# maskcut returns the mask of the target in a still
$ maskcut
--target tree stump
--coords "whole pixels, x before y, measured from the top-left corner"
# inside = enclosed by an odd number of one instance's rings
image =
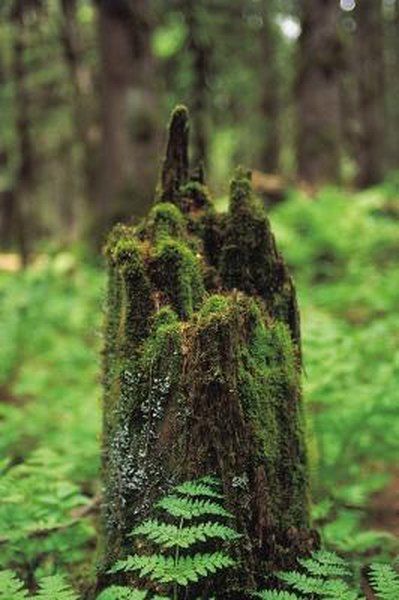
[[[276,245],[267,216],[251,191],[250,175],[239,168],[232,181],[228,214],[216,214],[200,171],[190,174],[188,155],[188,116],[185,107],[177,107],[172,116],[161,181],[153,208],[144,222],[134,228],[117,225],[109,236],[106,251],[109,273],[104,356],[103,478],[104,482],[103,535],[104,572],[114,561],[132,552],[131,529],[151,514],[154,502],[177,483],[210,474],[220,477],[228,508],[234,515],[236,529],[243,535],[232,549],[241,566],[213,580],[210,596],[245,599],[270,572],[295,565],[295,557],[310,551],[317,539],[309,524],[308,474],[301,395],[301,362],[299,317],[294,285]],[[196,589],[195,597],[209,598],[206,588]]]

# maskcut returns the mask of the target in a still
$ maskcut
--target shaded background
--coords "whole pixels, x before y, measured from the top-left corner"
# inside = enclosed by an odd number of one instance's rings
[[[228,201],[228,183],[233,167],[241,163],[253,169],[253,185],[266,204],[277,240],[294,274],[302,311],[309,452],[312,471],[315,522],[328,546],[351,557],[355,564],[391,556],[398,549],[399,479],[397,460],[399,453],[399,265],[399,0],[195,0],[99,0],[3,0],[0,5],[0,466],[0,567],[17,569],[33,591],[40,575],[65,571],[83,597],[95,575],[99,471],[101,314],[105,280],[99,252],[106,231],[115,220],[137,220],[152,204],[169,112],[177,102],[188,105],[192,121],[191,150],[197,164],[203,163],[217,209],[224,210]]]

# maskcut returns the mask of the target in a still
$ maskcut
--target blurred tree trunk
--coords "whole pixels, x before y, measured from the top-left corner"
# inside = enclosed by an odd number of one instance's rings
[[[321,184],[338,181],[340,174],[340,109],[339,76],[342,59],[342,50],[339,32],[339,19],[340,9],[338,0],[302,0],[301,22],[302,30],[299,42],[299,68],[297,84],[298,104],[298,135],[297,158],[299,178],[311,184]]]
[[[104,224],[101,228],[101,235],[113,221],[132,215],[141,215],[147,211],[157,177],[157,166],[154,160],[158,149],[158,121],[157,100],[155,87],[156,77],[154,60],[151,49],[151,35],[152,27],[147,0],[137,0],[133,4],[127,0],[99,0],[99,29],[102,72],[102,153],[99,183],[100,219]]]
[[[354,31],[349,29],[354,22],[353,16],[349,15],[346,17],[348,20],[347,27],[342,36],[344,61],[342,67],[339,80],[340,90],[341,116],[342,148],[345,157],[351,158],[352,166],[356,164],[358,149],[359,123],[358,114],[358,93],[357,86],[353,84],[354,78],[356,71],[355,38]]]
[[[386,138],[387,144],[386,150],[387,168],[392,169],[399,169],[399,101],[398,103],[399,92],[399,0],[396,0],[391,7],[385,27],[386,43],[385,47],[386,53],[385,65],[386,81],[386,105],[387,109],[386,118],[386,123],[389,123],[389,127],[386,132]]]
[[[276,27],[273,21],[273,17],[270,0],[263,1],[263,9],[262,13],[263,21],[263,26],[260,31],[261,60],[262,68],[262,91],[260,111],[263,120],[266,126],[264,141],[262,146],[259,166],[260,170],[269,173],[276,173],[279,169],[280,141],[279,136],[279,76],[276,55],[277,36]]]
[[[382,10],[382,0],[362,0],[356,4],[356,19],[357,67],[356,71],[358,75],[360,129],[359,143],[357,184],[361,187],[366,187],[378,183],[383,178],[384,168],[384,66],[383,43]]]
[[[16,0],[13,5],[11,14],[14,22],[13,67],[13,74],[15,90],[15,107],[16,121],[15,125],[17,138],[18,154],[18,166],[13,197],[14,205],[15,232],[23,267],[27,265],[29,257],[29,245],[28,223],[30,228],[32,227],[32,205],[34,178],[34,159],[31,133],[30,110],[30,97],[26,82],[27,74],[25,56],[27,45],[26,4],[23,0]]]
[[[208,86],[209,64],[211,49],[207,40],[207,33],[204,29],[200,16],[200,5],[194,0],[187,0],[181,5],[185,15],[188,32],[188,48],[192,61],[192,81],[190,99],[190,104],[193,126],[193,163],[197,165],[202,163],[206,169],[208,163],[209,143],[209,135],[207,123],[207,116],[209,100],[208,97]]]
[[[66,63],[70,76],[71,86],[73,91],[72,106],[77,139],[80,145],[82,154],[82,166],[85,198],[91,210],[95,210],[96,200],[96,190],[95,186],[97,170],[96,156],[98,149],[92,131],[93,119],[92,115],[93,107],[90,103],[93,91],[91,72],[83,65],[83,51],[77,16],[77,0],[61,0],[63,19],[61,26],[61,39]]]

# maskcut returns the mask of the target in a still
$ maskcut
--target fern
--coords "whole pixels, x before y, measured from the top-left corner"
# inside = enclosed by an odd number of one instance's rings
[[[167,548],[173,547],[188,548],[198,542],[205,542],[207,539],[218,538],[225,541],[237,539],[240,536],[231,528],[221,524],[208,522],[183,528],[178,526],[164,523],[157,520],[148,520],[133,530],[133,535],[143,535],[149,539]]]
[[[370,574],[369,576],[370,582],[377,596],[381,600],[398,600],[399,596],[399,574],[390,565],[382,564],[372,564],[370,568]]]
[[[223,497],[219,492],[214,490],[212,486],[203,482],[192,482],[188,481],[176,487],[175,490],[180,493],[189,496],[197,497],[198,496],[207,496],[217,498],[221,498]]]
[[[284,591],[265,590],[256,594],[255,597],[259,598],[262,600],[300,600],[299,596],[295,595],[295,594]]]
[[[274,592],[270,590],[263,590],[258,597],[265,599],[280,598],[284,600],[295,600],[298,598],[313,598],[318,597],[330,600],[359,600],[358,592],[351,588],[345,579],[351,575],[351,571],[347,562],[334,553],[325,551],[317,551],[312,554],[311,558],[302,559],[298,559],[299,565],[303,568],[304,572],[294,571],[282,572],[277,575],[289,588],[295,592],[299,592],[301,597],[291,592]]]
[[[227,555],[222,552],[216,552],[212,553],[198,553],[193,556],[181,556],[177,558],[173,556],[153,555],[148,556],[136,555],[129,556],[125,561],[118,561],[110,572],[127,571],[139,571],[140,577],[150,576],[151,581],[157,581],[161,583],[173,583],[184,586],[191,582],[196,582],[201,578],[220,569],[234,565],[234,561]]]
[[[37,594],[30,597],[42,600],[78,600],[78,597],[62,576],[58,575],[44,577],[39,580],[39,590]],[[28,597],[28,593],[24,586],[23,582],[19,579],[15,573],[9,570],[0,571],[0,600],[21,600]]]
[[[229,542],[241,537],[234,529],[218,521],[212,522],[208,520],[192,524],[193,519],[201,519],[208,516],[228,518],[232,515],[219,503],[222,496],[218,489],[219,483],[213,476],[194,481],[186,482],[175,487],[171,494],[159,501],[155,507],[164,511],[173,519],[177,519],[177,523],[164,522],[160,519],[147,519],[132,531],[131,536],[142,536],[152,543],[172,553],[133,554],[115,564],[109,572],[114,573],[130,571],[136,572],[139,578],[166,585],[168,589],[172,587],[173,599],[177,598],[178,586],[186,587],[220,570],[233,566],[235,562],[228,554],[222,551],[189,553],[190,547],[216,539],[225,542]],[[114,587],[102,593],[114,596],[99,596],[103,600],[109,598],[125,598],[122,594],[135,593],[134,598],[147,598],[146,592]]]
[[[98,597],[97,595],[97,600],[145,600],[148,596],[148,591],[142,591],[121,586],[111,586],[103,591]]]
[[[24,588],[24,584],[20,580],[15,573],[9,570],[0,571],[0,600],[21,600],[25,599],[28,595],[27,591]]]
[[[156,507],[163,509],[171,516],[188,520],[207,515],[211,515],[230,518],[233,516],[220,505],[218,503],[207,500],[194,499],[181,497],[175,495],[171,495],[164,498],[157,503]]]
[[[58,575],[52,575],[54,576],[43,577],[39,583],[39,590],[35,597],[41,600],[78,600],[78,597],[62,576]]]

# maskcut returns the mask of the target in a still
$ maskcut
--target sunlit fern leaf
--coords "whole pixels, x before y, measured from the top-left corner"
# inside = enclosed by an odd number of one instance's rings
[[[187,548],[199,542],[204,542],[212,538],[218,538],[225,541],[237,539],[241,536],[231,528],[218,523],[202,523],[188,527],[181,527],[174,525],[161,522],[157,520],[147,520],[132,531],[133,535],[142,535],[155,542],[167,548],[174,547]]]
[[[0,571],[0,600],[21,600],[25,599],[28,595],[27,591],[24,589],[24,585],[14,572],[8,570]]]
[[[192,582],[196,582],[202,577],[204,577],[221,569],[229,567],[235,564],[234,560],[230,557],[222,552],[198,554],[191,556],[181,556],[176,560],[173,556],[153,555],[148,556],[136,555],[129,556],[126,560],[118,561],[115,566],[111,569],[111,573],[122,571],[139,571],[139,577],[148,577],[154,581],[158,581],[162,583],[174,583],[185,586]]]
[[[35,598],[42,600],[78,600],[78,597],[71,587],[68,585],[63,577],[59,575],[52,575],[54,576],[43,577],[39,582],[39,590],[35,596]]]
[[[214,490],[212,486],[206,484],[201,482],[194,481],[192,482],[188,481],[176,486],[175,491],[181,494],[194,497],[205,496],[217,498],[223,498],[222,494]]]
[[[254,595],[256,598],[260,598],[262,600],[300,600],[299,596],[295,594],[289,592],[283,591],[268,590],[264,590]]]
[[[172,516],[188,520],[206,515],[212,515],[224,517],[232,517],[231,513],[215,502],[208,500],[193,499],[172,495],[164,498],[157,502],[156,507],[161,508]]]
[[[385,564],[372,564],[370,568],[370,574],[369,576],[370,582],[379,600],[399,600],[399,574],[392,566]]]
[[[98,595],[96,600],[145,600],[148,596],[148,591],[136,589],[129,588],[127,587],[114,585],[104,590]]]

